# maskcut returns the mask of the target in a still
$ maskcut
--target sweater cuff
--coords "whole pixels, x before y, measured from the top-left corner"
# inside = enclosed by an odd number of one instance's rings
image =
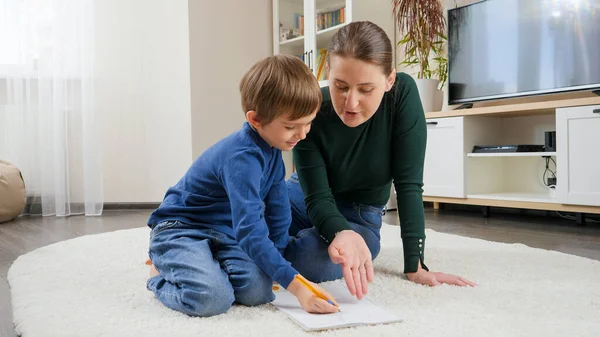
[[[404,266],[404,273],[412,273],[418,271],[418,264],[420,260],[422,269],[429,271],[427,267],[424,262],[425,238],[403,238]]]
[[[335,236],[338,232],[351,229],[347,223],[346,219],[342,217],[343,221],[339,221],[339,218],[333,217],[329,219],[331,220],[324,223],[319,231],[321,237],[330,244],[335,238]]]
[[[287,289],[289,285],[294,278],[296,274],[300,274],[292,267],[290,266],[286,268],[286,269],[282,276],[275,279],[273,280],[276,282],[280,285],[286,289]]]

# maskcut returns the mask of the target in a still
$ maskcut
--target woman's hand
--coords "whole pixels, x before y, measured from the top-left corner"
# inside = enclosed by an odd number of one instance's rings
[[[461,277],[455,275],[447,274],[439,272],[430,272],[423,269],[419,263],[417,272],[411,273],[407,273],[407,276],[410,281],[420,284],[432,286],[436,286],[442,284],[447,284],[461,286],[476,286],[475,283]]]
[[[328,249],[329,255],[333,263],[341,264],[343,275],[350,293],[360,299],[368,292],[368,283],[372,282],[374,274],[371,254],[369,249],[362,236],[352,230],[345,230],[338,233],[335,238],[331,243]]]
[[[338,312],[337,304],[331,295],[322,288],[315,284],[307,280],[306,281],[314,288],[326,297],[333,300],[335,306],[318,297],[298,280],[294,279],[289,285],[287,289],[289,291],[296,296],[300,304],[304,310],[310,313],[325,314]]]

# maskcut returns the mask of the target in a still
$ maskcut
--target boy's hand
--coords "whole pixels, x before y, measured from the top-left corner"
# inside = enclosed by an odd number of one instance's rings
[[[298,280],[294,279],[289,285],[287,289],[289,291],[296,296],[300,304],[304,310],[310,313],[321,314],[333,313],[338,312],[338,307],[330,304],[326,301],[318,297]],[[331,299],[337,304],[331,295],[322,288],[312,282],[308,281],[310,285],[322,294]]]

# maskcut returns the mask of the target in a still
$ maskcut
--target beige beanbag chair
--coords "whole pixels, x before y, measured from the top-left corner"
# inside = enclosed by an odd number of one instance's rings
[[[0,223],[11,220],[18,216],[24,209],[26,200],[25,195],[25,186],[20,171],[13,165],[7,162],[0,160]]]

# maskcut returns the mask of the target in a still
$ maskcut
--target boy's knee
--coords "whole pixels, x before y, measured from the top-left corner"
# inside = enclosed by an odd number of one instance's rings
[[[237,289],[236,292],[235,299],[237,303],[248,306],[256,306],[271,302],[275,299],[275,296],[272,289],[273,283],[271,279],[263,272],[259,269],[253,273],[253,277],[249,278],[249,282],[244,286]]]
[[[214,288],[203,291],[190,290],[184,291],[183,290],[181,299],[185,314],[192,316],[207,317],[223,314],[230,309],[235,299],[231,289],[224,288]]]
[[[312,282],[317,283],[325,282],[340,279],[343,275],[341,265],[332,263],[334,262],[328,262],[323,264],[318,268],[307,268],[301,272],[303,276]]]

